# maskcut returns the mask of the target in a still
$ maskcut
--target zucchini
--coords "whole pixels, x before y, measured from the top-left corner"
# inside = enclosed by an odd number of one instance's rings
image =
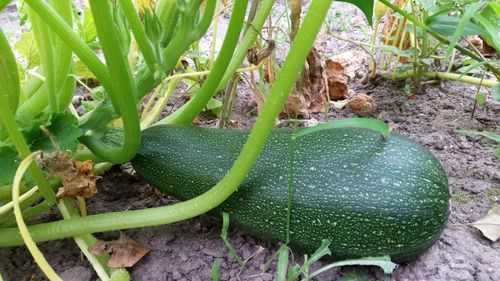
[[[447,178],[439,162],[428,150],[408,138],[392,133],[388,139],[382,138],[380,134],[371,130],[358,128],[342,128],[321,130],[296,139],[292,146],[292,131],[288,129],[275,129],[268,140],[257,162],[244,182],[234,194],[213,211],[215,215],[223,211],[229,213],[232,222],[256,236],[273,241],[285,241],[286,230],[288,194],[292,152],[294,160],[292,182],[293,190],[289,247],[305,253],[313,253],[321,244],[322,239],[329,239],[331,243],[332,257],[338,259],[388,255],[395,261],[400,262],[414,258],[435,242],[443,231],[449,214],[449,192]],[[141,148],[131,163],[138,174],[152,185],[181,200],[188,200],[205,192],[223,178],[237,157],[247,138],[249,132],[241,131],[160,125],[146,129],[143,133]]]

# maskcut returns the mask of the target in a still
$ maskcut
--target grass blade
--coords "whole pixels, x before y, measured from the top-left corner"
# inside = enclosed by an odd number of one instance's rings
[[[229,225],[229,214],[224,212],[222,213],[223,217],[223,225],[221,233],[221,236],[226,246],[232,255],[238,262],[242,267],[244,265],[243,261],[239,255],[237,253],[234,248],[230,243],[227,238],[227,236]]]
[[[286,245],[282,245],[279,250],[278,266],[277,279],[279,281],[287,281],[287,273],[289,258],[289,249]]]

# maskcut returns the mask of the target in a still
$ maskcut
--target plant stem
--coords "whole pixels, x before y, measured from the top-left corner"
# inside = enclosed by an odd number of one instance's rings
[[[205,193],[193,199],[173,205],[150,209],[121,212],[115,212],[30,226],[29,230],[35,241],[45,241],[63,238],[85,233],[92,233],[113,230],[151,226],[176,222],[191,218],[206,212],[217,206],[230,196],[242,182],[255,163],[274,125],[275,119],[281,110],[310,51],[332,1],[314,0],[312,3],[287,57],[275,83],[271,90],[263,109],[239,156],[226,176],[214,187]],[[22,241],[16,228],[0,229],[0,247],[20,245]]]
[[[154,49],[151,43],[148,39],[140,19],[137,13],[131,0],[120,0],[120,3],[132,32],[146,63],[150,69],[154,69],[157,62],[159,62],[159,58],[156,58]]]
[[[203,109],[210,98],[214,95],[222,77],[226,71],[237,44],[244,20],[248,1],[244,0],[236,0],[226,34],[225,38],[218,56],[209,75],[196,95],[186,104],[165,119],[159,122],[161,124],[190,124]]]
[[[461,74],[457,74],[444,72],[433,72],[427,71],[429,72],[423,72],[422,75],[432,79],[457,81],[464,82],[470,84],[476,85],[480,85],[491,88],[499,82],[495,80],[482,80],[479,78],[469,76]],[[381,74],[386,78],[392,78],[396,80],[401,80],[413,77],[416,73],[412,70],[408,70],[395,73],[392,77],[390,72],[382,72]]]
[[[72,29],[56,11],[43,0],[25,0],[32,10],[39,15],[41,19],[45,21],[50,28],[76,53],[81,60],[105,87],[109,87],[111,84],[109,73],[105,66],[99,59],[95,53],[87,45]]]
[[[241,65],[243,61],[247,54],[248,49],[253,45],[260,31],[264,27],[265,22],[269,15],[276,0],[263,0],[261,3],[256,15],[254,19],[251,24],[251,28],[248,29],[246,33],[238,47],[234,53],[228,67],[226,72],[220,82],[218,87],[216,91],[220,91],[226,86],[228,82],[233,76],[236,71]]]
[[[91,8],[101,44],[111,78],[111,87],[105,87],[111,99],[115,111],[121,115],[123,121],[124,135],[123,145],[119,148],[105,144],[98,138],[101,136],[92,136],[91,132],[80,138],[81,142],[100,158],[106,161],[114,163],[123,163],[129,161],[135,154],[139,147],[140,139],[140,133],[139,118],[137,112],[135,99],[136,95],[135,93],[136,87],[128,64],[121,46],[118,32],[113,17],[111,10],[111,5],[108,1],[96,0],[90,0]]]

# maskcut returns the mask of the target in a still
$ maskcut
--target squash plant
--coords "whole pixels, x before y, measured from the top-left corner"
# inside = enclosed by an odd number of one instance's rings
[[[332,1],[313,0],[310,7],[265,105],[237,160],[224,178],[207,192],[186,202],[158,208],[84,216],[72,207],[72,198],[58,199],[54,190],[67,180],[56,173],[49,173],[34,162],[32,152],[42,150],[47,157],[76,157],[79,161],[90,160],[101,164],[93,167],[97,175],[110,165],[128,162],[135,155],[140,144],[140,121],[137,108],[147,94],[163,83],[174,70],[181,71],[177,66],[182,55],[205,34],[211,23],[218,0],[160,0],[155,7],[146,8],[139,17],[132,0],[103,1],[99,0],[88,0],[103,58],[91,48],[81,34],[73,30],[75,18],[70,0],[45,1],[41,0],[25,0],[34,38],[40,53],[41,65],[24,79],[21,85],[15,56],[1,28],[0,34],[0,159],[2,166],[0,173],[0,247],[20,245],[31,239],[38,242],[74,236],[88,244],[95,240],[89,233],[166,224],[187,219],[208,211],[223,202],[240,184],[253,166],[271,131],[275,120],[287,97],[321,26]],[[190,124],[216,92],[226,85],[240,65],[271,11],[274,0],[262,0],[249,28],[242,34],[248,0],[235,0],[228,29],[223,44],[206,80],[192,99],[162,122],[169,124]],[[73,54],[77,56],[104,89],[104,100],[91,111],[80,117],[71,114],[71,101],[75,91]],[[15,223],[22,226],[22,220],[39,215],[57,203],[66,220],[28,226],[29,238],[21,237]],[[370,20],[374,4],[370,1],[348,0],[363,10]],[[136,64],[129,64],[132,40],[141,55]],[[110,142],[107,136],[119,130],[119,142]],[[1,0],[0,10],[11,1]],[[24,168],[29,173],[20,181]],[[85,206],[81,198],[77,197],[81,207]],[[18,180],[13,181],[17,168]]]

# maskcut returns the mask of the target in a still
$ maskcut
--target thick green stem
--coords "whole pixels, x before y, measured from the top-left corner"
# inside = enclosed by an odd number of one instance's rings
[[[457,74],[444,72],[423,72],[422,75],[429,78],[433,79],[442,80],[447,80],[464,82],[469,84],[478,85],[491,88],[495,86],[499,82],[495,80],[483,80],[480,78],[473,77],[461,74]],[[412,69],[404,72],[396,72],[394,76],[389,72],[385,72],[381,73],[385,78],[390,79],[401,80],[414,77],[415,73]]]
[[[92,131],[88,131],[80,140],[100,158],[106,161],[114,163],[123,163],[129,161],[135,154],[138,149],[140,141],[140,133],[139,118],[137,112],[135,99],[136,95],[135,93],[136,87],[134,83],[130,68],[124,55],[119,39],[118,31],[113,20],[111,5],[108,1],[96,0],[91,0],[90,3],[96,26],[103,51],[109,70],[111,77],[111,87],[106,88],[112,102],[114,108],[121,116],[123,121],[124,135],[124,142],[122,146],[118,148],[101,142],[100,136],[92,136]]]
[[[90,233],[113,230],[151,226],[176,222],[191,218],[206,212],[217,206],[229,197],[243,181],[257,159],[274,125],[275,119],[281,110],[310,51],[332,1],[314,0],[312,3],[287,57],[260,115],[248,139],[234,165],[225,177],[214,187],[207,192],[193,199],[173,205],[158,208],[101,214],[85,217],[30,226],[29,230],[35,241],[45,241],[67,237],[85,233]],[[18,245],[23,244],[17,228],[0,229],[0,247]]]
[[[101,62],[97,56],[77,34],[73,30],[71,26],[51,7],[43,0],[24,0],[36,14],[37,13],[40,17],[53,31],[56,34],[68,45],[95,76],[96,76],[103,86],[108,87],[111,85],[110,75],[105,65]]]
[[[216,90],[227,68],[236,47],[243,25],[248,1],[244,0],[236,0],[224,41],[216,61],[209,75],[196,95],[190,101],[161,122],[158,123],[179,124],[190,124],[203,109],[208,101],[216,92]]]
[[[150,69],[154,69],[155,65],[158,61],[159,58],[156,58],[155,54],[154,49],[151,43],[148,39],[140,19],[137,13],[131,0],[120,0],[120,3],[133,34],[146,63]]]
[[[49,28],[38,15],[34,13],[33,9],[29,9],[30,17],[36,44],[40,52],[40,56],[42,68],[45,79],[46,94],[48,97],[49,104],[49,108],[51,112],[57,112],[58,105],[57,98],[57,92],[54,56],[54,52],[53,47],[54,43],[51,36]]]
[[[222,90],[233,76],[236,71],[241,65],[247,54],[249,48],[251,48],[264,25],[270,13],[275,2],[275,0],[263,0],[254,19],[251,24],[251,27],[248,29],[235,52],[232,57],[231,61],[228,67],[226,72],[221,80],[217,89],[217,91]]]
[[[17,67],[15,63],[13,64],[11,59],[1,59],[2,58],[14,57],[10,48],[0,28],[0,51],[3,53],[0,55],[0,62],[4,62],[7,64],[0,66],[0,82],[6,77],[14,80],[0,86],[0,105],[2,105],[2,109],[0,111],[0,122],[10,138],[11,141],[17,150],[21,158],[27,158],[31,153],[30,149],[18,127],[14,117],[11,105],[16,103],[11,102],[12,98],[19,97],[20,86],[17,76]],[[31,164],[29,167],[29,171],[31,175],[36,182],[45,198],[43,206],[46,209],[52,206],[55,202],[55,194],[50,187],[43,174],[36,164]]]

